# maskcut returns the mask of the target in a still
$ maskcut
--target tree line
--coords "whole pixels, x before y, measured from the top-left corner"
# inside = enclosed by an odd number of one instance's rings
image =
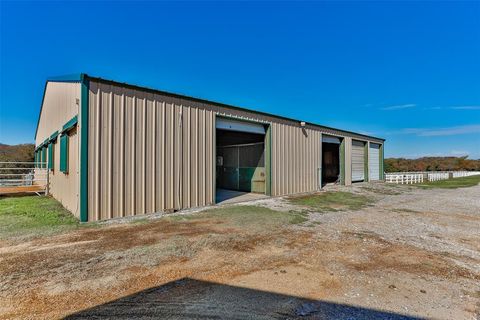
[[[34,148],[35,148],[34,144],[27,144],[11,145],[1,144],[0,142],[0,162],[12,161],[21,162],[30,162],[34,161]]]
[[[463,157],[424,157],[416,159],[394,158],[386,158],[384,164],[385,172],[398,172],[421,171],[480,171],[480,159],[476,160],[468,159],[468,155]]]

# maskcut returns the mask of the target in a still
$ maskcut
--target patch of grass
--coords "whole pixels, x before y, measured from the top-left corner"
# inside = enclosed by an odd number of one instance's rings
[[[211,209],[198,213],[187,215],[177,215],[166,218],[175,221],[188,221],[202,219],[214,219],[226,224],[230,224],[239,227],[253,229],[260,229],[276,227],[292,224],[300,224],[306,222],[308,219],[308,211],[293,211],[285,212],[277,211],[264,207],[256,206],[236,205]]]
[[[385,185],[385,186],[377,188],[369,186],[362,186],[361,188],[366,191],[368,191],[374,193],[386,195],[399,195],[402,193],[398,191],[393,188],[389,187],[391,186],[385,187],[388,185]]]
[[[20,196],[16,197],[6,197],[0,198],[0,239],[5,239],[19,237],[32,237],[51,234],[73,229],[79,226],[78,220],[57,201],[53,198],[42,196]]]
[[[470,187],[478,185],[480,182],[480,175],[476,175],[474,176],[464,177],[445,180],[435,181],[418,184],[416,186],[424,189],[437,188],[453,189]]]
[[[419,211],[411,210],[412,209],[400,208],[396,208],[391,210],[394,212],[401,213],[419,213]]]
[[[323,223],[319,221],[312,221],[306,226],[311,227],[317,227],[315,226],[320,225]]]
[[[308,211],[295,211],[291,210],[290,209],[289,214],[291,217],[290,221],[288,222],[291,224],[301,224],[307,221],[308,221],[308,217],[309,213]]]
[[[150,220],[146,218],[137,218],[139,219],[134,219],[129,223],[134,224],[146,224],[150,222]]]
[[[315,210],[322,211],[358,210],[374,202],[372,198],[366,196],[345,192],[338,192],[327,192],[311,195],[289,198],[289,201],[293,204],[307,206]]]

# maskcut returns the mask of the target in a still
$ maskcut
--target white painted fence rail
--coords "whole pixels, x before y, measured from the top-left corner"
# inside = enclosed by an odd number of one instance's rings
[[[434,181],[447,180],[453,178],[466,177],[476,175],[480,175],[480,171],[447,171],[443,172],[405,172],[385,173],[385,180],[387,183],[404,184],[412,184],[425,182],[430,181]]]
[[[0,195],[16,193],[43,193],[48,194],[49,190],[49,170],[47,167],[47,163],[43,162],[15,162],[0,162]]]
[[[409,184],[420,183],[424,181],[424,176],[423,174],[419,174],[411,173],[405,174],[401,173],[403,174],[386,174],[385,177],[387,183],[405,184]]]
[[[428,173],[428,181],[433,181],[448,180],[449,178],[449,173],[447,172],[434,172],[432,173]]]
[[[453,174],[453,178],[462,177],[464,177],[476,175],[480,175],[480,171],[454,171]]]

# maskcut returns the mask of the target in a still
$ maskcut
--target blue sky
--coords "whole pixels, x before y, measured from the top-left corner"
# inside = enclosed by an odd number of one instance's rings
[[[45,80],[52,76],[83,72],[93,75],[199,97],[386,138],[386,156],[417,157],[427,155],[468,155],[472,158],[480,158],[480,2],[315,2],[292,3],[284,2],[194,3],[128,2],[10,2],[0,1],[0,143],[14,144],[33,141]]]

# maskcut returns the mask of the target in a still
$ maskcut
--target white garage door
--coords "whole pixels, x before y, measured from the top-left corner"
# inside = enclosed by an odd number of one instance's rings
[[[365,172],[364,165],[365,165],[364,158],[364,143],[362,142],[353,140],[352,143],[352,182],[362,181],[365,179],[364,170]]]
[[[369,152],[369,180],[371,181],[375,181],[380,179],[380,144],[370,143]]]

